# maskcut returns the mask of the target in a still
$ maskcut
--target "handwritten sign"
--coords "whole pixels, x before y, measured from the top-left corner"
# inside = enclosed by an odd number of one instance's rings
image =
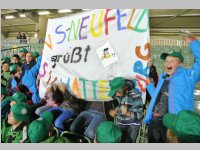
[[[101,101],[112,100],[108,95],[110,89],[109,85],[109,81],[115,77],[123,77],[129,79],[134,80],[137,85],[137,89],[141,92],[143,99],[145,99],[146,79],[148,70],[147,67],[147,61],[150,56],[149,29],[149,23],[148,10],[144,9],[98,9],[90,11],[60,18],[53,19],[49,19],[47,29],[41,67],[39,73],[41,79],[40,82],[40,96],[43,97],[47,87],[54,83],[64,83],[69,90],[78,97],[91,101]]]

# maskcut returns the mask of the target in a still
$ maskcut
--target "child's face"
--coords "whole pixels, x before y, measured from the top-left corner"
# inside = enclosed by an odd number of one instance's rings
[[[12,57],[12,63],[16,64],[17,63],[19,62],[19,59],[16,57]]]
[[[5,95],[1,94],[1,101],[5,99]]]
[[[178,67],[182,65],[182,64],[179,59],[179,58],[171,56],[167,56],[166,61],[165,59],[165,64],[164,64],[167,74],[171,75],[175,72]]]
[[[15,101],[11,101],[10,103],[10,107],[11,107],[17,103]]]
[[[45,100],[48,101],[53,101],[53,96],[52,98],[53,94],[51,92],[47,92],[45,95]]]
[[[13,112],[9,111],[11,112],[8,114],[8,123],[12,125],[14,125],[20,122],[18,121],[14,118]]]
[[[2,68],[3,72],[8,72],[9,70],[9,64],[5,63],[6,64],[3,64]]]
[[[33,57],[31,53],[27,53],[26,56],[26,60],[27,62],[31,62],[33,59]]]
[[[20,52],[20,56],[21,58],[25,57],[26,54],[24,52]]]
[[[120,97],[121,97],[125,94],[124,93],[123,89],[121,89],[116,92],[115,96]]]
[[[17,67],[17,72],[15,74],[16,77],[20,78],[22,74],[22,70],[21,67]]]

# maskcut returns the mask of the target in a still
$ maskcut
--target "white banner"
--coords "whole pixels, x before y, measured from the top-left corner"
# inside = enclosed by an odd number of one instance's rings
[[[109,85],[109,81],[115,77],[123,77],[129,79],[135,79],[137,84],[137,88],[141,93],[144,99],[145,97],[146,84],[145,84],[147,73],[147,61],[150,56],[149,29],[149,21],[148,10],[144,9],[95,9],[95,10],[55,19],[49,19],[47,29],[43,54],[42,61],[39,74],[41,79],[40,82],[40,96],[43,98],[47,87],[54,83],[60,82],[65,83],[67,88],[74,94],[81,98],[88,100],[102,101],[103,100],[112,100],[108,95],[110,89]]]

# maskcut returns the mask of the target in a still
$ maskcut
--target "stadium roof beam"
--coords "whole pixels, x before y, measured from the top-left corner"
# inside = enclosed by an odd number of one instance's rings
[[[185,25],[187,26],[159,26],[152,28],[155,29],[162,29],[173,28],[171,29],[176,28],[185,28],[185,29],[189,28],[190,30],[190,28],[195,29],[193,28],[199,29],[199,26],[189,26]]]
[[[21,29],[20,29],[15,26],[14,26],[10,23],[9,22],[7,19],[3,19],[5,23],[9,25],[11,27],[15,29],[17,29],[18,32],[22,32]],[[4,27],[6,26],[2,26],[2,28]],[[8,30],[8,32],[9,32],[9,31]]]
[[[39,16],[35,14],[31,11],[30,10],[28,11],[24,9],[20,10],[22,9],[15,9],[20,13],[22,13],[26,15],[26,17],[32,20],[37,23],[39,22]]]
[[[174,17],[174,15],[153,15],[151,16],[150,14],[150,18],[165,18]],[[200,15],[200,14],[185,14],[178,16],[179,17],[199,17]]]
[[[176,19],[176,18],[189,12],[193,10],[191,9],[186,9],[188,10],[184,10],[184,11],[170,17],[167,18],[170,18],[164,21],[162,21],[158,23],[151,25],[151,27],[157,27],[159,25],[163,24],[168,23]]]
[[[6,27],[19,26],[23,26],[36,25],[32,23],[28,23],[30,24],[19,24],[7,25],[2,26],[2,27]]]

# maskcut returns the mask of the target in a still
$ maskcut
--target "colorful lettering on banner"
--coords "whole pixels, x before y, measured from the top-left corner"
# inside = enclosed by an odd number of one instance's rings
[[[78,31],[80,24],[80,19],[78,19],[78,24],[76,28],[75,25],[75,24],[73,20],[71,22],[70,30],[68,36],[68,41],[70,41],[70,37],[72,29],[73,29],[74,37],[75,40],[77,40]]]
[[[56,82],[58,83],[62,82],[75,96],[88,100],[102,101],[103,100],[111,100],[112,98],[108,96],[109,87],[108,80],[110,80],[117,76],[121,76],[131,80],[137,79],[136,84],[142,95],[142,97],[145,97],[145,79],[148,75],[148,67],[146,67],[146,62],[150,56],[149,29],[148,10],[140,9],[94,9],[96,10],[79,13],[65,17],[48,20],[47,33],[45,39],[45,43],[40,71],[39,75],[41,79],[40,86],[41,90],[40,95],[43,99],[44,92],[48,85]],[[111,61],[112,57],[117,59]],[[106,47],[108,42],[110,47]],[[133,60],[131,61],[125,61],[123,60]],[[52,50],[50,53],[48,49]],[[107,59],[109,61],[105,63]],[[111,50],[112,47],[113,53]]]
[[[134,31],[141,32],[146,32],[149,27],[149,21],[147,21],[147,24],[145,29],[139,29],[139,26],[141,22],[145,15],[145,14],[148,15],[148,10],[146,9],[144,9],[136,25],[134,29]],[[147,17],[148,17],[148,16],[147,15]]]
[[[82,78],[78,79],[83,82],[83,91],[84,99],[87,99],[86,88],[86,80]]]
[[[89,16],[85,16],[87,17],[83,17],[82,20],[79,32],[79,40],[87,39],[87,35],[83,36],[81,34],[83,29],[88,27],[86,26],[88,25],[84,25],[84,21],[87,19],[89,19]]]
[[[116,11],[116,16],[108,17],[109,12],[113,9],[106,9],[104,14],[104,10],[101,10],[99,14],[100,14],[99,17],[98,25],[96,25],[94,21],[95,19],[96,14],[92,14],[91,19],[90,18],[90,16],[86,16],[82,17],[82,19],[79,18],[77,24],[78,25],[76,25],[74,20],[71,21],[70,27],[65,27],[61,24],[56,27],[55,29],[55,33],[62,36],[61,40],[56,43],[58,44],[62,44],[65,40],[67,35],[66,34],[67,31],[69,31],[68,38],[68,42],[70,42],[72,32],[73,32],[74,38],[76,41],[78,38],[78,31],[79,33],[79,40],[87,39],[87,35],[83,36],[82,34],[83,29],[85,29],[89,26],[92,37],[98,37],[102,34],[103,26],[103,22],[104,20],[105,27],[105,35],[108,35],[109,33],[109,28],[108,24],[110,21],[114,21],[117,17],[117,27],[118,31],[124,30],[127,29],[133,30],[137,32],[146,32],[149,27],[149,23],[148,21],[145,29],[140,29],[139,27],[142,22],[143,19],[145,19],[145,15],[149,16],[148,15],[148,10],[143,10],[135,26],[136,27],[131,26],[131,21],[134,20],[134,16],[135,10],[133,9],[130,16],[128,21],[127,26],[122,27],[121,24],[121,19],[127,17],[127,14],[125,13],[121,13],[119,8]],[[51,43],[52,42],[48,43],[49,42],[46,43],[49,48],[52,48]],[[90,26],[87,25],[86,22],[89,18],[90,20]],[[99,30],[96,33],[95,28]],[[49,34],[49,41],[51,40]],[[80,24],[81,21],[81,26]],[[104,15],[104,19],[103,18]]]
[[[98,37],[102,34],[103,26],[103,18],[104,12],[105,11],[101,10],[99,20],[98,27],[95,26],[95,27],[94,26],[95,15],[97,14],[93,14],[92,17],[92,19],[90,25],[90,31],[92,36],[94,37]],[[93,28],[98,28],[99,28],[98,32],[95,32],[95,29]]]
[[[144,50],[147,50],[147,54],[145,55],[144,56],[141,52],[141,46],[136,46],[135,51],[136,54],[138,58],[142,59],[143,60],[148,60],[150,57],[150,43],[146,43],[144,47]]]
[[[46,75],[46,67],[48,67],[47,61],[46,63],[45,61],[43,65],[41,65],[44,71],[42,74],[39,72],[39,77],[42,78]]]
[[[138,75],[136,75],[135,78],[141,91],[143,92],[147,92],[146,91],[147,80],[146,80],[140,76]],[[143,86],[142,82],[145,83],[145,86]]]
[[[96,86],[98,82],[99,81],[92,81],[93,91],[93,98],[96,99],[97,99],[96,90],[97,92],[96,87]]]
[[[72,89],[73,92],[77,94],[76,95],[79,97],[77,98],[82,98],[81,95],[80,90],[78,84],[77,78],[75,78],[73,82]]]
[[[107,80],[103,80],[99,81],[99,88],[100,86],[99,90],[100,94],[100,99],[105,99],[105,100],[110,98],[106,95],[105,96],[105,92],[109,92],[108,91],[107,87],[106,89],[105,86],[108,82]]]
[[[123,30],[127,29],[125,28],[127,27],[122,27],[121,24],[121,18],[127,16],[127,14],[126,13],[122,14],[120,13],[120,9],[117,9],[117,17],[118,15],[117,20],[118,31]]]
[[[133,9],[131,13],[131,16],[129,20],[127,25],[127,29],[134,30],[134,27],[131,27],[131,21],[134,15],[135,10]]]
[[[108,35],[109,34],[108,31],[108,22],[114,20],[115,20],[116,17],[109,17],[108,19],[108,12],[112,9],[106,9],[105,18],[104,16],[105,28],[105,34]]]
[[[51,81],[52,78],[52,70],[49,72],[49,77],[48,80],[46,81],[46,85],[51,85],[54,84],[57,81],[58,78],[56,77],[53,78],[53,80]],[[51,82],[50,81],[51,81]]]
[[[60,34],[64,36],[63,37],[61,41],[57,42],[57,44],[62,44],[64,41],[66,37],[66,33],[63,31],[59,31],[59,29],[64,25],[60,25],[56,27],[55,32],[56,34]]]
[[[50,34],[48,34],[48,41],[50,42],[45,41],[44,43],[51,49],[52,49],[52,43]]]
[[[145,76],[146,77],[148,77],[148,69],[150,68],[146,67],[143,69],[143,65],[141,61],[136,61],[134,64],[133,68],[133,72],[135,72]]]

